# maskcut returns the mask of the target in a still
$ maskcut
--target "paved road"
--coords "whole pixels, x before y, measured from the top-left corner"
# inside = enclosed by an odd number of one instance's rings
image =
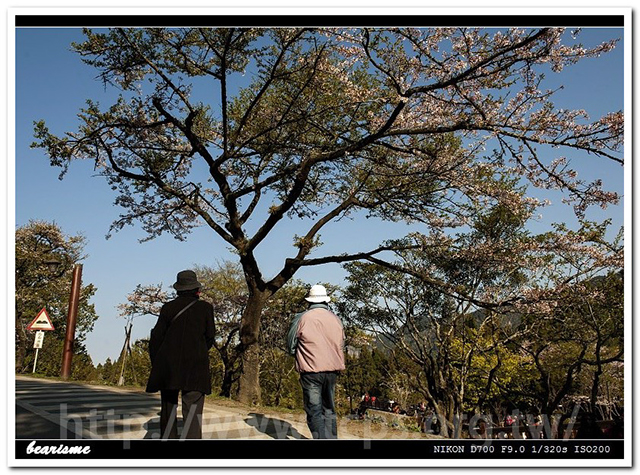
[[[141,391],[46,380],[16,376],[16,438],[21,439],[41,438],[62,439],[80,438],[103,439],[160,439],[159,421],[160,401],[159,395],[145,393]],[[245,413],[215,406],[208,401],[203,412],[203,439],[263,439],[308,438],[307,429],[294,422],[272,418],[256,413]],[[179,430],[182,423],[180,417]]]

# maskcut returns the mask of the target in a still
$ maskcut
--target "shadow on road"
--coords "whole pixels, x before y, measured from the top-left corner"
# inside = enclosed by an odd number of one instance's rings
[[[143,439],[160,439],[160,423],[159,418],[160,412],[158,412],[156,416],[150,417],[147,421],[142,424],[142,429],[147,431],[144,436]]]
[[[304,439],[308,438],[303,435],[288,422],[278,419],[273,418],[257,413],[249,413],[250,418],[245,420],[248,425],[254,427],[259,431],[275,439],[286,439],[290,437],[297,439]]]
[[[16,405],[16,439],[76,439],[81,437],[74,432],[60,426],[60,425],[50,421],[41,416],[35,414],[28,410]]]

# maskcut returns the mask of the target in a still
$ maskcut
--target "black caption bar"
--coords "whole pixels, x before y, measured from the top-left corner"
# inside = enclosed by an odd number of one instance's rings
[[[312,27],[389,27],[397,26],[412,27],[577,27],[624,27],[624,15],[506,15],[493,14],[481,15],[360,15],[356,16],[340,15],[315,15],[311,16],[295,15],[136,15],[68,15],[15,15],[15,27],[172,27],[189,26],[198,27],[295,27],[299,26]]]
[[[398,440],[205,440],[79,440],[16,440],[16,459],[207,459],[212,461],[224,459],[316,459],[497,459],[503,460],[536,459],[624,459],[624,440],[569,440]]]

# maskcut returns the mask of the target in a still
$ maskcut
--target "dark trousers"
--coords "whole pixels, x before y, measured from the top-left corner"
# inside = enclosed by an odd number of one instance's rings
[[[202,439],[202,415],[204,403],[204,394],[198,391],[182,391],[182,410],[183,426],[181,434],[181,439]],[[161,390],[161,409],[160,420],[161,438],[166,439],[178,439],[177,422],[178,394],[180,390]]]
[[[337,439],[337,419],[335,411],[335,403],[334,398],[337,376],[338,372],[319,372],[317,373],[301,373],[300,378],[303,394],[304,409],[307,415],[307,423],[314,439]]]

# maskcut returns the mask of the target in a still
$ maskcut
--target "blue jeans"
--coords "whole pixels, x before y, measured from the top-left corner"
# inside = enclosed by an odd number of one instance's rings
[[[334,398],[336,381],[338,372],[319,372],[317,373],[301,373],[300,378],[303,394],[304,408],[307,415],[307,423],[314,439],[337,439],[337,421]]]

